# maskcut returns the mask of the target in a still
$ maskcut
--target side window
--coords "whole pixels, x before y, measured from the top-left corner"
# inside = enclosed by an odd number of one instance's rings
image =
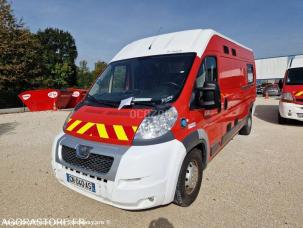
[[[200,67],[200,68],[196,81],[196,88],[202,88],[204,84],[205,80],[207,82],[212,82],[217,81],[217,61],[215,57],[211,56],[205,58]]]
[[[253,66],[252,64],[247,64],[247,80],[248,84],[249,84],[254,82],[254,75],[253,71],[254,73]]]
[[[223,50],[225,54],[229,54],[229,48],[228,47],[224,45],[223,48]]]
[[[126,76],[127,72],[126,65],[119,65],[115,67],[113,74],[112,88],[112,92],[120,92],[125,90],[125,86]]]
[[[212,82],[217,81],[217,61],[215,57],[206,57],[205,62],[206,68],[206,72],[205,81]]]
[[[205,82],[217,82],[218,80],[218,76],[217,61],[216,57],[212,56],[207,56],[203,61],[201,64],[196,80],[195,84],[195,88],[201,88],[203,87]],[[194,90],[191,99],[191,107],[196,107],[195,100],[197,99],[198,93],[195,93]]]
[[[102,77],[99,77],[96,82],[91,89],[91,93],[93,94],[97,94],[97,93],[101,94],[104,93],[108,93],[109,91],[109,86],[112,76],[111,70],[109,66],[104,72],[103,71]]]
[[[204,84],[205,80],[206,71],[205,60],[204,60],[201,65],[196,79],[196,88],[202,88]]]
[[[236,51],[233,47],[232,50],[232,55],[234,56],[238,55],[236,53]]]

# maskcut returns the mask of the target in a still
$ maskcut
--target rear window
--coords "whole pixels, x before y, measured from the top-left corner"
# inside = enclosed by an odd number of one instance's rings
[[[299,68],[292,68],[288,69],[286,83],[288,85],[303,85],[303,68],[301,67]]]
[[[251,64],[247,64],[247,80],[248,84],[250,84],[254,82],[254,74],[253,65]]]

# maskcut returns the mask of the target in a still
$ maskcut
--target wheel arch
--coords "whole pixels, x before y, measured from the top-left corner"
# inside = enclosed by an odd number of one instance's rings
[[[193,132],[192,132],[181,141],[186,149],[186,153],[190,152],[192,149],[196,148],[200,150],[202,154],[202,158],[203,168],[205,169],[207,165],[209,156],[210,149],[209,148],[209,143],[207,134],[204,129],[199,129]]]

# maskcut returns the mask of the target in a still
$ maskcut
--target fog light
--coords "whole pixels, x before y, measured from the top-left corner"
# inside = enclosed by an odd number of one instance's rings
[[[291,110],[289,110],[288,115],[288,116],[292,116]]]
[[[152,202],[154,201],[154,197],[149,197],[148,200]]]

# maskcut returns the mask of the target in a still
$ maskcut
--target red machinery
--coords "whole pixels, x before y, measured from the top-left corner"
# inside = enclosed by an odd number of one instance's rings
[[[68,88],[67,91],[72,92],[71,98],[66,108],[73,108],[83,99],[87,92],[87,90],[83,89]]]
[[[31,111],[58,110],[56,109],[72,108],[83,99],[87,91],[83,89],[69,88],[65,90],[50,89],[46,89],[30,90],[22,92],[18,96],[25,105]]]

